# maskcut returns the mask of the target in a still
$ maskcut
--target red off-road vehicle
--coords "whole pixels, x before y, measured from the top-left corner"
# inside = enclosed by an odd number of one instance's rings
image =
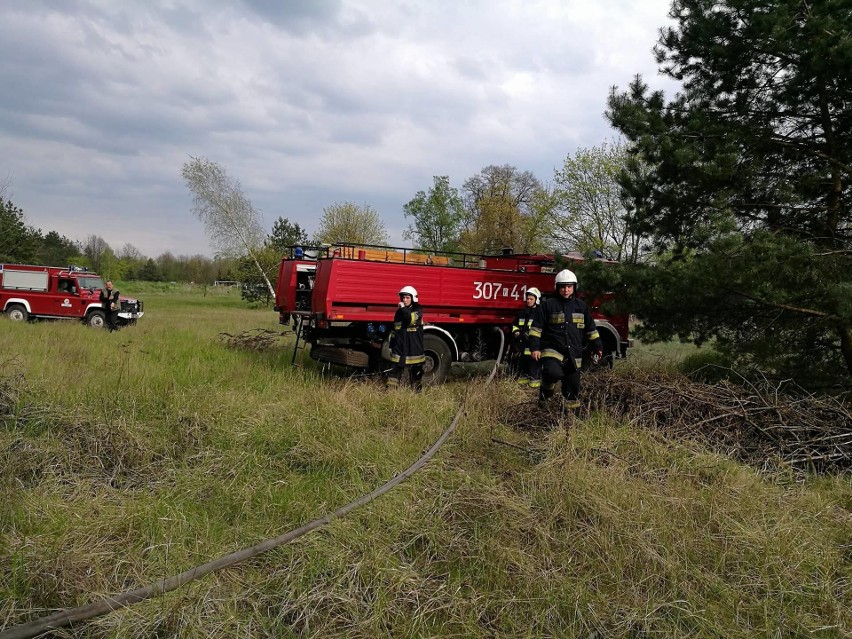
[[[11,264],[0,264],[0,308],[12,321],[25,321],[31,318],[78,319],[94,327],[104,327],[105,315],[100,299],[100,291],[106,287],[101,276],[83,269]],[[127,297],[120,297],[119,324],[131,324],[144,315],[142,301]]]

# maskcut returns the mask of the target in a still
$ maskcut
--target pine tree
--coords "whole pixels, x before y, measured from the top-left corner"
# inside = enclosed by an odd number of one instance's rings
[[[782,373],[814,374],[814,368],[830,375],[841,365],[852,374],[852,265],[852,219],[850,181],[852,174],[852,4],[847,0],[675,0],[670,14],[677,24],[663,31],[655,53],[662,72],[682,83],[682,89],[669,103],[661,92],[651,92],[638,76],[625,93],[612,89],[607,116],[628,140],[633,162],[620,178],[635,210],[634,229],[654,241],[660,259],[656,268],[642,275],[647,291],[638,305],[654,299],[644,316],[658,336],[672,333],[695,339],[718,338],[720,347],[741,360],[758,362]]]

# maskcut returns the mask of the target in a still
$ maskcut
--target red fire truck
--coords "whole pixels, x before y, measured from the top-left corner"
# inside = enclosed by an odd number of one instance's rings
[[[411,249],[349,244],[307,248],[293,247],[279,265],[275,306],[283,325],[292,321],[297,335],[296,351],[304,344],[310,345],[310,356],[318,361],[380,371],[390,357],[388,338],[399,299],[397,293],[405,285],[415,286],[424,309],[425,381],[443,383],[453,362],[494,359],[518,311],[524,306],[526,289],[535,287],[546,293],[553,291],[555,266],[553,255],[505,254],[484,256],[455,253],[425,253]],[[629,345],[627,316],[605,316],[599,308],[603,300],[588,300],[603,342],[606,363],[625,357]],[[583,257],[568,258],[581,262]]]
[[[105,285],[101,276],[76,267],[56,267],[10,264],[0,264],[0,308],[12,321],[25,321],[32,318],[75,319],[83,321],[93,327],[104,327],[105,316],[99,295]],[[118,317],[119,324],[131,324],[144,315],[142,302],[136,299],[121,296]]]

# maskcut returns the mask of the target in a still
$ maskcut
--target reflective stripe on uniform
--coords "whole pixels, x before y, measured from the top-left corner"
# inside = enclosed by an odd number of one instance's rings
[[[564,358],[562,354],[557,351],[553,349],[544,349],[541,353],[541,358],[552,358],[556,359],[561,362]]]
[[[587,337],[588,341],[593,341],[601,338],[597,330],[596,329],[587,333]]]
[[[414,356],[410,356],[406,357],[406,365],[411,364],[419,364],[425,362],[425,353],[424,355]]]
[[[542,330],[541,329],[534,326],[532,326],[529,332],[529,336],[533,337],[537,337],[540,338],[542,334]]]

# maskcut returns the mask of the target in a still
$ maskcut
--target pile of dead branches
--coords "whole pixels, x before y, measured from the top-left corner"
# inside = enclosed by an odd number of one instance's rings
[[[235,335],[225,332],[219,334],[228,347],[257,352],[267,350],[275,346],[279,338],[283,337],[286,333],[273,331],[266,329],[251,329]]]
[[[682,375],[653,372],[637,372],[628,377],[607,373],[589,375],[584,378],[584,402],[586,410],[603,410],[640,427],[658,429],[671,436],[701,438],[715,449],[751,464],[775,466],[779,461],[797,468],[829,472],[852,472],[852,412],[847,404],[833,397],[805,394],[799,389],[785,388],[768,382],[744,386],[726,382],[711,384],[695,382]]]

